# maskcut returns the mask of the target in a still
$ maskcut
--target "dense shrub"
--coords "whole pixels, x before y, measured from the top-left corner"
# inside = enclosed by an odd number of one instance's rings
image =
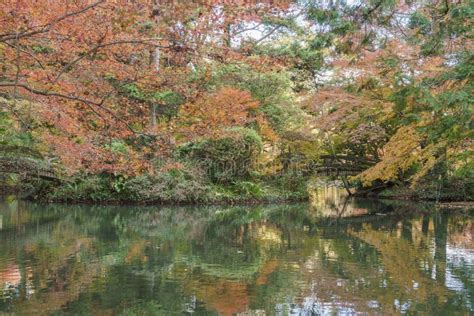
[[[206,180],[200,171],[192,166],[189,165],[181,169],[172,169],[159,172],[154,175],[148,175],[133,178],[125,182],[125,193],[130,199],[145,202],[159,201],[176,202],[189,202],[206,201],[208,198],[209,190],[206,184]]]
[[[181,147],[178,151],[179,157],[193,160],[199,167],[205,170],[211,181],[218,183],[229,183],[236,180],[248,177],[251,173],[256,158],[262,149],[262,141],[259,135],[253,130],[245,128],[231,129],[224,137],[213,139],[208,139],[195,142],[189,143]]]
[[[65,183],[57,187],[51,187],[45,198],[50,199],[64,201],[104,201],[113,198],[113,191],[111,181],[108,176],[100,175],[88,176],[85,175],[78,177],[71,183]]]
[[[108,174],[77,177],[74,182],[61,185],[60,187],[51,188],[47,197],[54,200],[69,201],[125,201],[148,202],[189,202],[206,201],[208,197],[208,188],[205,182],[205,177],[196,169],[191,166],[187,166],[182,168],[173,168],[157,172],[153,175],[149,174],[130,178],[123,176],[116,176]]]

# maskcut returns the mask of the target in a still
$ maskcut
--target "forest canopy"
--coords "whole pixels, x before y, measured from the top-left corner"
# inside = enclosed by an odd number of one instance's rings
[[[0,2],[0,144],[2,157],[32,156],[53,170],[66,183],[30,181],[8,173],[0,181],[27,184],[36,188],[34,195],[63,200],[212,201],[221,199],[258,198],[304,198],[311,178],[321,175],[321,169],[361,192],[385,189],[386,197],[394,187],[414,198],[467,200],[473,197],[473,93],[474,59],[473,34],[474,0],[383,0],[201,1],[35,1],[17,0]]]

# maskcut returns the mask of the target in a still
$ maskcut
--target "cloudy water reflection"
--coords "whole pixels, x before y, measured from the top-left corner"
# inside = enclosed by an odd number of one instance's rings
[[[473,313],[474,288],[474,224],[472,211],[437,211],[428,204],[351,200],[332,189],[326,192],[315,193],[317,198],[310,204],[275,205],[252,207],[158,207],[41,205],[12,200],[0,203],[0,312],[13,312],[18,314],[49,313],[146,315],[150,314],[169,315],[186,313],[231,315],[236,314],[291,314],[376,313],[423,312],[429,314],[447,312]]]

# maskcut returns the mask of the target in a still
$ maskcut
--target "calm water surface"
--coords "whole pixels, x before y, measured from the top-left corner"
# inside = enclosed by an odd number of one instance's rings
[[[153,207],[42,205],[12,200],[0,202],[0,313],[28,314],[143,315],[238,315],[391,314],[420,312],[424,314],[474,314],[474,211],[437,211],[428,204],[424,204],[347,200],[332,194],[332,198],[325,197],[326,192],[320,192],[312,204],[303,204],[249,207]]]

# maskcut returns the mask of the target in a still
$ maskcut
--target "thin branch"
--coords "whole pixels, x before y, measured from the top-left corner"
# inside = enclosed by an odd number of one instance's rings
[[[63,74],[73,67],[77,63],[91,54],[97,52],[101,48],[109,47],[111,46],[125,44],[141,44],[156,47],[165,48],[169,48],[169,46],[163,46],[151,43],[150,41],[154,41],[158,39],[144,39],[140,40],[119,40],[107,43],[102,44],[98,44],[93,47],[88,51],[77,58],[73,60],[63,67],[54,80],[53,83],[57,82]]]
[[[266,34],[259,39],[255,42],[255,46],[259,45],[259,44],[270,36],[278,30],[283,27],[283,25],[279,25],[275,27]]]
[[[364,14],[366,18],[369,18],[372,13],[374,12],[382,5],[383,1],[384,0],[381,0],[378,2],[370,9]]]
[[[8,33],[0,34],[0,41],[2,42],[14,39],[20,39],[26,37],[32,36],[37,34],[46,33],[51,30],[54,25],[70,17],[78,15],[91,9],[99,5],[100,4],[105,2],[105,0],[100,0],[96,2],[77,11],[67,13],[44,25],[38,27],[38,30],[32,30],[31,28],[20,33]]]
[[[242,33],[249,31],[256,30],[265,23],[261,22],[255,25],[256,26],[240,29],[238,29],[233,32],[232,31],[232,36],[236,36]]]
[[[57,97],[69,100],[81,102],[89,107],[93,106],[97,107],[106,112],[114,118],[124,124],[133,134],[144,135],[146,134],[137,132],[134,128],[129,125],[125,120],[119,117],[109,109],[103,106],[104,100],[100,102],[95,102],[81,97],[63,94],[55,92],[40,90],[31,87],[25,84],[18,83],[12,82],[0,82],[0,87],[18,87],[28,91],[35,94],[40,95],[51,97]],[[93,111],[97,114],[99,112]]]
[[[42,70],[46,70],[46,69],[43,64],[35,55],[28,51],[23,49],[18,45],[14,45],[7,42],[5,44],[15,49],[19,49],[20,52],[25,54],[29,56],[39,65]],[[51,81],[49,74],[46,74],[46,77],[47,75],[49,81]]]
[[[286,27],[287,26],[283,24],[279,24],[272,29],[266,34],[257,40],[255,41],[254,46],[257,46],[263,41],[269,37],[281,28]],[[305,11],[304,9],[297,14],[293,16],[289,17],[289,19],[295,19],[301,16]],[[306,8],[306,7],[307,6],[303,7]]]
[[[16,67],[15,82],[14,95],[15,101],[17,98],[17,88],[19,80],[21,68],[20,65],[20,47],[18,41],[18,36],[15,41],[16,55],[15,65]]]

